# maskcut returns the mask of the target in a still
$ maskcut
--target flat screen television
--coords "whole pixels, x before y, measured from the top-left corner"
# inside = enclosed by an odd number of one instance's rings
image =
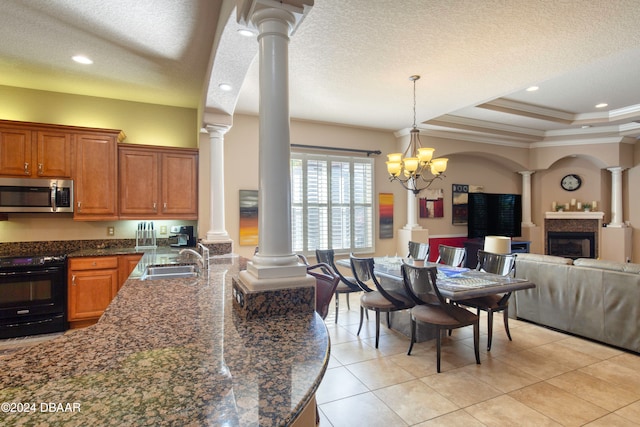
[[[491,235],[513,237],[521,237],[522,206],[521,195],[517,194],[468,193],[468,238],[476,238]]]

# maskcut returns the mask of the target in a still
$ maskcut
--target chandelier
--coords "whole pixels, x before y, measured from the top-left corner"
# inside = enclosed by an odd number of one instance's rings
[[[396,153],[388,154],[387,169],[390,176],[390,181],[398,181],[404,188],[413,192],[415,196],[432,184],[434,180],[442,178],[447,166],[448,158],[440,158],[432,159],[435,150],[432,148],[426,148],[422,147],[419,136],[420,132],[416,124],[416,93],[415,89],[416,81],[421,77],[418,75],[414,75],[408,78],[413,82],[413,124],[410,134],[410,141],[408,146],[404,153]]]

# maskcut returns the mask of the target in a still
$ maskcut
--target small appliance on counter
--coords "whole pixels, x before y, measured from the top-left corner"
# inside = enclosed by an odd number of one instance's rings
[[[169,231],[174,234],[169,236],[170,246],[175,247],[195,247],[197,242],[194,233],[194,226],[172,226]]]

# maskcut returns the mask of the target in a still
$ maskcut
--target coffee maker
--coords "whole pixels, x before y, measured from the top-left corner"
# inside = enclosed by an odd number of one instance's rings
[[[170,232],[174,234],[169,236],[170,246],[175,247],[195,247],[197,243],[194,234],[194,226],[171,226]]]

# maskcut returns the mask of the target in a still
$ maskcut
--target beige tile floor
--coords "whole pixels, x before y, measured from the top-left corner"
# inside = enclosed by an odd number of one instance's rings
[[[501,314],[496,318],[492,349],[486,352],[486,317],[481,317],[481,365],[475,364],[471,327],[454,330],[452,336],[443,337],[442,373],[436,373],[435,341],[416,343],[410,357],[406,355],[409,338],[382,325],[379,349],[375,349],[375,321],[372,315],[360,335],[356,336],[359,319],[359,294],[351,294],[351,310],[347,310],[343,294],[337,325],[335,321],[333,301],[326,323],[331,339],[331,354],[328,368],[317,393],[321,427],[358,426],[420,426],[640,426],[640,356],[554,331],[522,321],[509,320],[513,341],[508,341],[501,322]]]

